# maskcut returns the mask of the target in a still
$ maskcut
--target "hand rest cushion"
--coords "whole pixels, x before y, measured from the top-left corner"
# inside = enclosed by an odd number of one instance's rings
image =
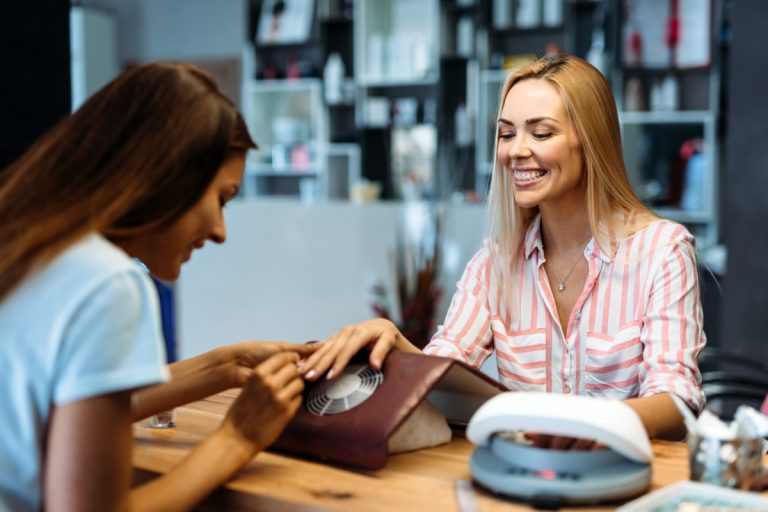
[[[387,445],[389,454],[394,454],[437,446],[449,442],[452,437],[452,432],[444,415],[425,398],[408,417],[395,431],[389,439]]]
[[[273,447],[277,450],[366,469],[377,469],[385,466],[389,454],[434,446],[450,440],[450,433],[445,420],[467,421],[481,403],[506,388],[479,371],[453,359],[393,351],[388,356],[382,369],[384,375],[383,382],[365,401],[348,411],[326,416],[315,416],[302,406]],[[435,408],[426,400],[428,395]]]

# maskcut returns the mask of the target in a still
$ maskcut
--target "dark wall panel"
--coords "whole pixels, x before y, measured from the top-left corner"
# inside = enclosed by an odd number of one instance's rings
[[[722,334],[720,344],[723,349],[736,351],[768,362],[768,330],[766,326],[766,314],[768,310],[768,143],[768,67],[768,47],[765,43],[766,15],[755,14],[765,12],[765,3],[761,0],[735,0],[732,4],[732,39],[728,101],[728,157],[723,176],[723,235],[728,251],[728,269],[724,285]]]
[[[0,81],[0,171],[19,156],[38,137],[59,120],[69,113],[71,102],[69,32],[69,1],[60,0],[26,1],[0,1],[0,60],[2,64],[2,77]]]

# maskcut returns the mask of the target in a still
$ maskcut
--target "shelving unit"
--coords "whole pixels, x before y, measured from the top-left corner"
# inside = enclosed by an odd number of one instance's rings
[[[251,80],[244,84],[242,101],[244,116],[250,132],[259,145],[259,149],[250,155],[246,164],[244,194],[248,196],[269,195],[297,195],[302,189],[301,180],[312,180],[318,183],[302,186],[306,190],[316,189],[314,195],[321,197],[322,191],[326,189],[327,171],[323,148],[327,141],[327,114],[322,102],[322,83],[317,79],[300,79],[296,80]]]
[[[681,56],[662,44],[669,40],[644,42],[657,53],[628,56],[633,49],[627,30],[642,34],[646,30],[633,24],[632,13],[625,12],[623,23],[617,24],[616,43],[621,50],[617,54],[611,79],[619,110],[626,166],[630,180],[639,196],[660,215],[685,224],[697,238],[701,248],[718,242],[719,209],[718,205],[719,143],[717,130],[720,98],[720,66],[717,49],[718,31],[713,29],[720,26],[722,5],[719,0],[706,2],[707,9],[681,13],[680,23],[699,23],[707,26],[688,27],[687,34],[696,34],[703,39],[695,44],[687,42],[697,60],[696,67],[681,67],[676,65],[676,60],[686,61],[692,57]],[[655,0],[639,7],[657,12],[660,17],[669,16],[669,4]],[[710,32],[715,34],[715,42],[710,42]],[[665,52],[671,54],[667,62],[663,57]],[[704,65],[702,59],[707,53],[709,58]],[[693,17],[695,21],[685,19],[686,15]],[[702,45],[712,45],[703,51]],[[662,92],[666,80],[667,90]]]
[[[600,67],[609,79],[618,105],[629,177],[639,196],[662,215],[687,224],[704,246],[717,240],[718,212],[718,181],[719,65],[714,48],[710,65],[689,69],[650,67],[624,59],[626,3],[602,0],[352,0],[340,2],[317,0],[318,14],[305,48],[295,45],[288,48],[258,48],[267,55],[262,61],[274,67],[280,60],[299,60],[314,78],[272,83],[246,83],[244,96],[258,98],[263,106],[251,111],[249,122],[261,147],[260,158],[249,164],[250,189],[257,195],[272,194],[300,195],[300,184],[312,180],[317,198],[347,197],[352,175],[380,182],[385,200],[402,197],[402,155],[393,154],[403,133],[426,125],[437,132],[433,193],[444,200],[457,191],[485,196],[490,181],[500,89],[516,57],[539,55],[554,48],[586,58],[597,54]],[[257,120],[295,116],[280,111],[296,109],[311,127],[306,142],[311,157],[300,170],[274,164],[272,127]],[[648,88],[672,72],[681,88],[678,108],[672,111],[626,108],[625,88],[631,78]],[[691,139],[701,139],[702,183],[696,198],[685,207],[680,206],[685,170],[679,162],[680,145]],[[343,102],[325,104],[321,71],[331,52],[341,55],[347,84]],[[722,1],[712,0],[712,27],[718,27]],[[359,149],[338,156],[344,146],[332,147],[331,143],[356,144]],[[341,160],[358,169],[331,170]],[[471,140],[467,141],[462,126],[471,126]],[[665,6],[666,0],[647,0]]]
[[[439,77],[438,57],[439,53],[439,0],[357,0],[354,9],[354,22],[356,83],[362,87],[392,86],[436,83]]]

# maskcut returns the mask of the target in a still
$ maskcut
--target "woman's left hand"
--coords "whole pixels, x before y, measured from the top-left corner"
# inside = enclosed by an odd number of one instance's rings
[[[219,360],[218,365],[222,368],[231,381],[233,387],[242,387],[248,380],[254,368],[273,355],[283,352],[295,352],[302,361],[318,349],[315,343],[307,344],[301,344],[282,342],[247,341],[217,348],[212,351],[212,356]]]
[[[533,447],[540,448],[545,448],[554,450],[575,451],[580,451],[604,449],[605,445],[590,439],[576,438],[572,437],[556,436],[534,433],[525,433],[525,438],[533,442]]]
[[[249,341],[218,347],[205,353],[173,363],[169,366],[172,376],[171,382],[140,389],[133,393],[132,408],[133,421],[138,420],[179,405],[195,401],[230,388],[243,387],[253,374],[253,369],[272,356],[279,353],[293,353],[298,355],[298,360],[303,360],[317,349],[316,344],[301,344],[281,342],[269,342]]]

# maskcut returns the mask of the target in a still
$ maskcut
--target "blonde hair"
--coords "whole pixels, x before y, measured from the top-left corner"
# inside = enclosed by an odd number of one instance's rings
[[[608,255],[606,249],[620,236],[627,236],[639,229],[638,219],[643,219],[643,226],[657,218],[640,200],[633,191],[627,176],[622,154],[621,135],[615,101],[607,81],[599,71],[584,60],[574,56],[559,55],[540,59],[511,73],[507,78],[501,90],[499,109],[500,116],[506,96],[513,86],[523,80],[536,79],[546,81],[559,93],[566,113],[581,143],[583,168],[586,178],[586,200],[591,230],[601,250]],[[515,203],[512,180],[497,158],[498,128],[494,145],[494,163],[489,195],[487,236],[489,240],[494,270],[506,297],[510,297],[510,286],[526,232],[538,213],[538,208],[522,208]]]

